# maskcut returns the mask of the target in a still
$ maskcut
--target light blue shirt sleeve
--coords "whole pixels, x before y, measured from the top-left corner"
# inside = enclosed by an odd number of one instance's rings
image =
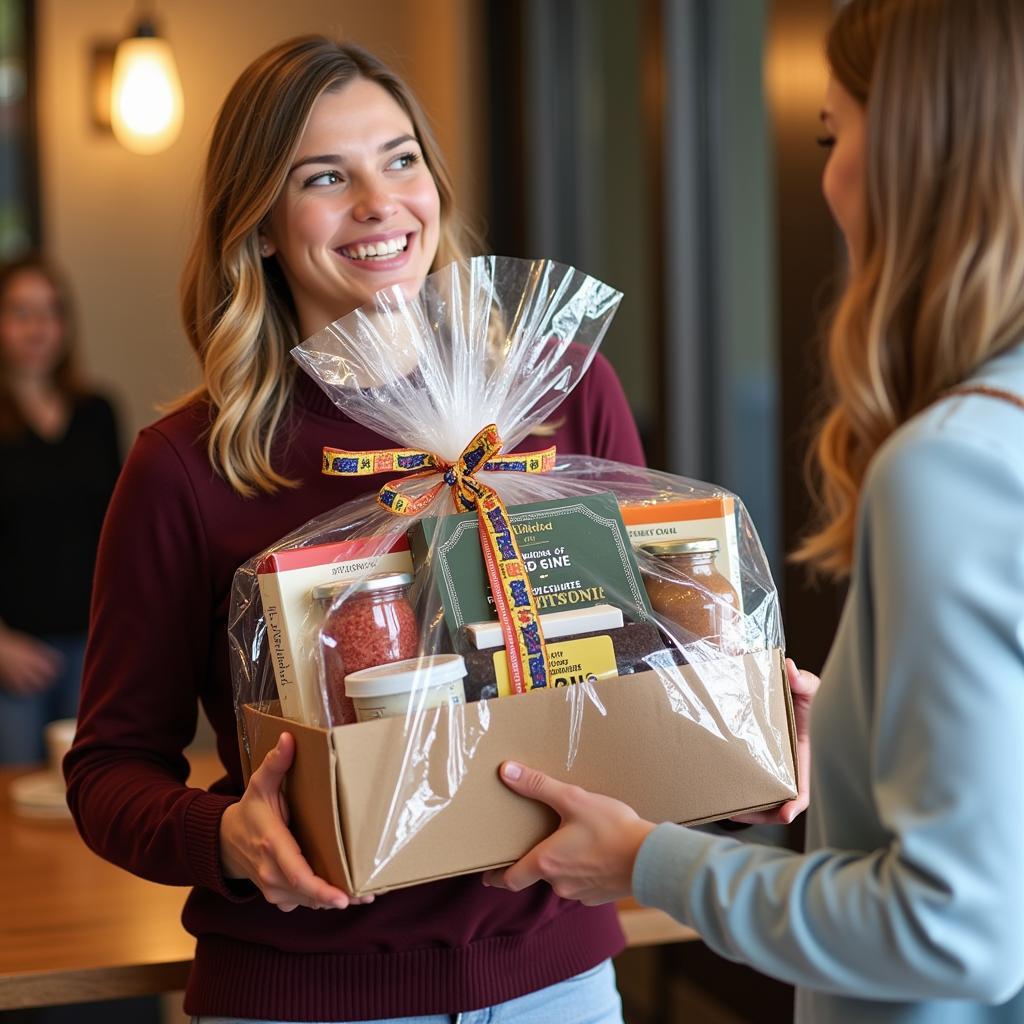
[[[848,627],[831,658],[822,687],[843,687],[828,698],[857,703],[867,721],[862,800],[824,806],[825,820],[841,820],[865,838],[859,849],[836,848],[824,828],[817,850],[801,855],[663,824],[651,833],[639,851],[633,878],[637,898],[693,926],[715,952],[804,987],[841,995],[893,1000],[960,999],[1000,1004],[1024,984],[1024,452],[1011,457],[987,438],[962,431],[921,430],[879,452],[865,487]],[[813,776],[812,801],[835,800],[830,774],[844,769],[834,764]],[[834,738],[816,734],[812,724],[812,746],[818,751]]]

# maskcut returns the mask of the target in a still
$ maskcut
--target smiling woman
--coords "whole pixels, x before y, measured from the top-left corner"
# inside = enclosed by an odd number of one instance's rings
[[[212,462],[239,493],[252,494],[294,484],[272,464],[270,446],[291,393],[295,370],[287,352],[301,340],[366,301],[376,290],[401,281],[414,290],[427,272],[469,254],[478,245],[457,214],[449,173],[416,98],[398,77],[367,51],[318,37],[301,37],[270,50],[243,71],[225,102],[214,130],[204,182],[203,212],[184,276],[182,305],[186,329],[203,362],[204,383],[180,405],[207,395],[218,409],[206,442]],[[405,274],[376,274],[341,248],[378,241],[402,234],[413,243]]]
[[[276,256],[293,297],[304,337],[368,301],[379,289],[398,285],[409,296],[415,295],[435,260],[440,232],[440,196],[434,179],[425,161],[409,115],[384,88],[365,78],[323,94],[314,105],[285,184],[261,235],[261,256]]]
[[[417,295],[428,272],[469,253],[444,164],[413,96],[396,76],[366,51],[317,36],[286,41],[253,62],[230,91],[213,130],[197,233],[183,280],[182,317],[202,368],[203,385],[171,414],[141,433],[126,463],[101,541],[79,732],[66,764],[70,804],[84,838],[100,854],[151,880],[194,886],[183,919],[198,940],[185,1008],[200,1018],[337,1021],[406,1018],[448,1022],[452,1014],[487,1007],[502,1021],[621,1022],[610,958],[624,945],[614,908],[579,908],[548,891],[512,894],[487,889],[472,875],[423,885],[361,905],[315,875],[287,829],[281,785],[294,751],[287,735],[245,785],[239,757],[230,676],[227,619],[234,570],[293,529],[375,485],[373,479],[324,477],[319,470],[325,443],[359,450],[391,447],[390,441],[342,415],[289,358],[290,348],[391,285]],[[565,420],[545,441],[527,437],[521,444],[642,464],[643,453],[622,389],[601,356],[561,407]],[[200,701],[215,730],[226,776],[208,792],[188,787],[184,751],[194,730]]]

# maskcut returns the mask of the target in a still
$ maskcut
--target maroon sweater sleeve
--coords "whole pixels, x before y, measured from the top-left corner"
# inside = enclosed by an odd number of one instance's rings
[[[220,816],[235,798],[185,786],[189,766],[182,752],[194,736],[198,705],[195,680],[202,678],[211,645],[213,590],[207,541],[189,478],[176,452],[160,433],[151,429],[141,434],[123,469],[105,521],[97,558],[91,624],[76,742],[65,762],[69,804],[84,840],[95,852],[139,875],[162,883],[202,885],[234,899],[221,874],[218,839]]]

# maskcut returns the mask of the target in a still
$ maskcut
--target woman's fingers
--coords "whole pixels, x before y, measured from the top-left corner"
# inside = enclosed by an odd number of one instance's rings
[[[345,909],[354,902],[347,894],[316,876],[295,845],[294,849],[272,849],[257,869],[255,881],[268,901],[287,913],[299,906],[315,909]]]
[[[519,891],[542,879],[550,883],[557,895],[593,904],[607,902],[629,894],[634,863],[638,849],[654,825],[641,819],[630,807],[620,801],[561,782],[511,760],[502,765],[501,776],[506,785],[522,796],[545,803],[560,815],[562,822],[559,828],[504,871],[488,872],[483,883]]]
[[[520,795],[547,804],[564,818],[570,811],[573,798],[579,792],[578,788],[556,780],[539,771],[513,761],[506,761],[501,765],[500,776],[503,782],[511,789]]]
[[[811,704],[820,684],[819,677],[810,672],[798,669],[793,659],[787,658],[785,662],[787,682],[791,692],[794,716],[794,723],[797,741],[797,767],[799,778],[799,790],[796,798],[770,810],[750,812],[734,816],[731,820],[746,824],[789,824],[809,806],[810,751],[809,735]]]
[[[254,786],[266,797],[275,799],[280,792],[285,778],[293,762],[295,749],[294,739],[290,733],[285,732],[281,734],[276,744],[268,753],[261,764],[253,774],[249,786]]]
[[[507,868],[491,870],[485,873],[483,879],[485,885],[492,887],[505,889],[514,892],[519,892],[546,877],[539,867],[539,860],[543,853],[544,841],[532,849],[518,861]]]
[[[284,732],[253,775],[241,800],[225,810],[221,824],[221,857],[227,877],[247,877],[256,884],[267,900],[286,913],[300,906],[316,909],[331,908],[344,909],[355,903],[372,902],[372,896],[355,899],[315,874],[287,826],[287,809],[282,792],[282,784],[294,759],[295,745],[292,735]]]
[[[754,825],[787,825],[792,823],[799,814],[806,810],[809,803],[809,798],[802,776],[801,778],[800,794],[794,799],[770,809],[745,813],[733,816],[729,820],[740,823]]]
[[[286,891],[292,894],[300,905],[312,907],[333,907],[337,909],[346,909],[351,902],[348,895],[317,876],[301,853],[291,833],[284,829],[284,833],[275,844],[274,853],[277,867],[286,882]]]
[[[795,723],[798,736],[806,736],[809,730],[810,711],[813,699],[820,685],[820,678],[812,673],[807,671],[798,669],[792,659],[786,658],[786,665],[787,682],[789,686],[793,702]]]

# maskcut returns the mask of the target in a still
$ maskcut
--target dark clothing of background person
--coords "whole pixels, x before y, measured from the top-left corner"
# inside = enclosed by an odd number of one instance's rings
[[[74,397],[66,430],[57,438],[46,440],[28,425],[13,436],[0,436],[0,545],[3,551],[3,570],[0,574],[0,620],[7,628],[26,633],[59,651],[64,660],[58,678],[43,691],[23,696],[0,688],[0,762],[25,763],[44,760],[43,727],[47,722],[76,715],[95,559],[103,519],[121,465],[115,413],[107,400],[93,393]]]

